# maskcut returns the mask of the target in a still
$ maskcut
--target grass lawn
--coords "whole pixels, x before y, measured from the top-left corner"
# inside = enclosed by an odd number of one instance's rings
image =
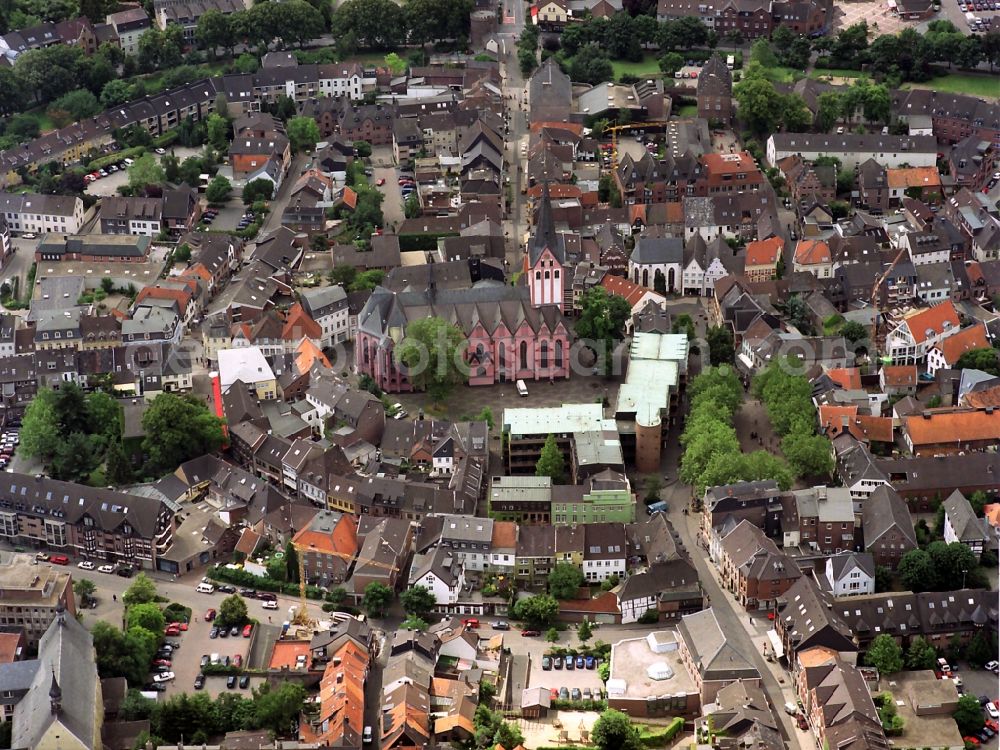
[[[1000,84],[996,76],[966,74],[962,73],[953,73],[935,78],[928,82],[904,84],[904,87],[917,88],[923,88],[950,93],[962,94],[1000,99]]]
[[[850,69],[838,69],[815,69],[809,72],[809,77],[815,79],[820,79],[825,77],[846,78],[858,78],[863,75],[862,71]]]
[[[371,52],[369,53],[362,53],[351,56],[343,61],[345,63],[351,63],[356,62],[363,65],[378,63],[384,63],[386,52]]]
[[[44,133],[55,129],[55,125],[50,118],[44,108],[38,108],[27,113],[37,120],[40,131]]]
[[[693,104],[686,104],[688,105],[683,105],[672,110],[672,114],[678,117],[697,117],[697,105]]]
[[[623,75],[646,76],[653,74],[657,76],[662,75],[659,67],[658,58],[647,54],[641,62],[632,62],[621,60],[613,60],[612,63],[614,78],[619,81]]]
[[[804,73],[800,70],[782,66],[775,67],[766,69],[767,78],[774,83],[792,83],[800,78],[804,77]]]

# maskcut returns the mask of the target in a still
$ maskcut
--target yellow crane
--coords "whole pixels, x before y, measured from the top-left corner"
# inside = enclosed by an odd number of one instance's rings
[[[871,363],[877,366],[879,358],[879,325],[881,316],[881,312],[879,302],[879,291],[881,286],[886,280],[895,267],[907,253],[907,248],[902,248],[884,272],[878,277],[873,286],[871,296],[871,302],[873,313],[873,317],[871,335],[871,345],[872,351],[869,357]]]

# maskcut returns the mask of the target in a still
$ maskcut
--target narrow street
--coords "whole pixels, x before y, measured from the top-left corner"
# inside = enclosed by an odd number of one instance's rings
[[[511,195],[512,199],[508,218],[504,223],[504,229],[507,236],[507,259],[512,269],[518,267],[522,251],[521,241],[527,226],[525,221],[526,199],[522,192],[522,181],[526,180],[526,175],[521,167],[522,163],[520,152],[521,145],[528,143],[526,117],[527,107],[525,89],[526,82],[522,75],[518,63],[516,41],[523,30],[525,21],[524,4],[516,0],[510,0],[510,14],[505,13],[505,23],[501,26],[498,36],[504,48],[501,53],[504,90],[508,92],[509,133],[507,137]]]

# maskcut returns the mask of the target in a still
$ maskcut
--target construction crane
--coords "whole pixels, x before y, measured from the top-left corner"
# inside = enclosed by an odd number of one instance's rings
[[[878,298],[880,287],[886,280],[890,274],[907,252],[905,247],[899,251],[899,252],[886,270],[878,277],[873,286],[871,296],[871,303],[873,312],[873,316],[871,336],[871,345],[873,352],[869,358],[871,362],[876,363],[879,357],[879,348],[878,339],[881,314]]]
[[[610,132],[612,137],[612,159],[611,168],[613,172],[618,166],[618,133],[621,132],[645,128],[665,128],[667,124],[663,121],[658,122],[644,122],[610,126],[604,129],[605,134]]]
[[[293,542],[293,546],[296,552],[298,566],[299,592],[300,604],[291,621],[291,624],[311,630],[315,627],[315,623],[308,613],[306,591],[307,586],[305,570],[305,552],[309,551],[306,546],[299,543]]]

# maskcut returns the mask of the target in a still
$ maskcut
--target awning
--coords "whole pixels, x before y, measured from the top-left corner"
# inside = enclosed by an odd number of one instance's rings
[[[772,629],[767,631],[767,635],[772,647],[772,649],[776,657],[779,658],[784,656],[784,650],[783,645],[778,635],[774,629]]]

